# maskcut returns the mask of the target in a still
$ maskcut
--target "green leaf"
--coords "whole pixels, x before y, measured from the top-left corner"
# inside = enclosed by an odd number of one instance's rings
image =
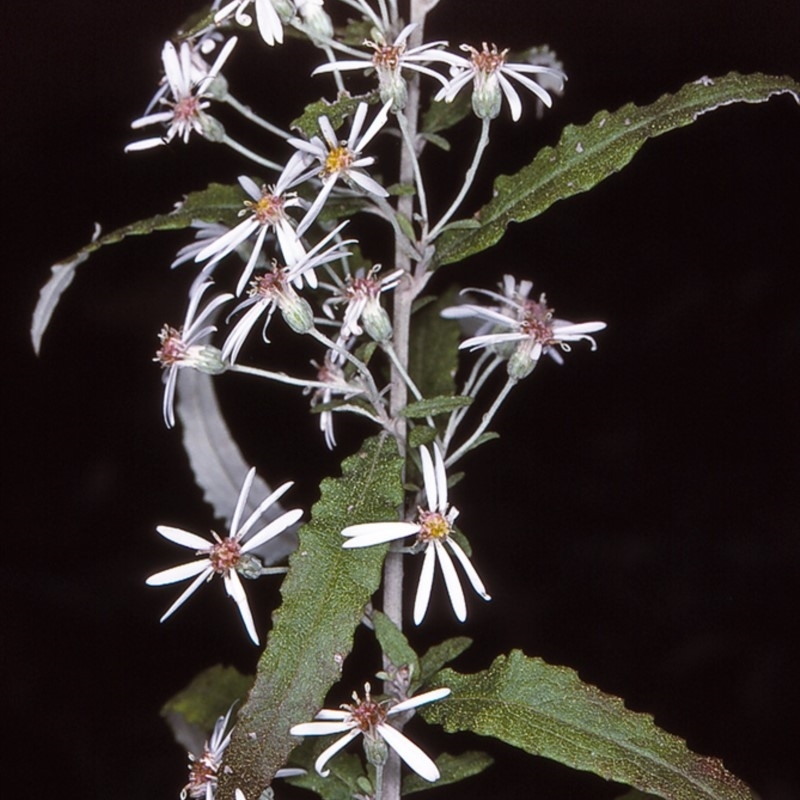
[[[425,399],[408,404],[400,414],[408,418],[422,418],[447,413],[456,409],[470,405],[474,399],[466,396],[440,396]]]
[[[253,684],[253,675],[242,675],[236,668],[231,666],[215,665],[198,674],[188,685],[165,703],[161,710],[161,715],[179,714],[189,723],[200,727],[207,733],[211,731],[218,717],[226,713],[232,704],[243,697]]]
[[[67,259],[52,266],[52,276],[43,287],[32,318],[31,334],[34,350],[38,354],[40,350],[42,337],[61,296],[72,281],[76,268],[93,253],[106,245],[119,242],[129,236],[149,234],[159,230],[175,230],[189,227],[192,221],[221,222],[234,226],[245,195],[238,185],[231,186],[212,183],[204,190],[191,193],[170,213],[157,215],[116,229],[100,237],[98,228],[93,240]]]
[[[425,134],[433,134],[450,128],[469,115],[472,111],[471,96],[469,92],[462,92],[451,102],[432,100],[427,110],[423,113],[421,129]]]
[[[383,652],[396,668],[407,667],[411,669],[412,676],[416,676],[420,670],[417,655],[402,632],[390,618],[381,611],[375,610],[372,614],[372,620],[377,638]]]
[[[320,134],[318,119],[324,115],[328,118],[335,131],[342,125],[346,118],[353,115],[360,103],[365,102],[372,104],[377,102],[378,98],[377,91],[369,94],[354,96],[344,94],[332,102],[322,99],[306,106],[302,115],[291,122],[291,128],[303,133],[308,138]]]
[[[448,639],[437,645],[432,645],[420,659],[420,670],[416,680],[412,684],[414,691],[420,686],[424,685],[447,664],[451,662],[472,645],[473,641],[470,637],[459,636]]]
[[[299,531],[299,546],[290,559],[290,570],[281,587],[282,605],[273,615],[273,628],[259,663],[255,684],[238,716],[237,723],[221,775],[217,797],[221,800],[232,800],[235,787],[241,788],[247,797],[259,797],[298,741],[287,734],[291,725],[312,719],[323,703],[327,691],[340,676],[341,664],[352,648],[353,635],[366,606],[379,584],[386,546],[344,551],[340,532],[345,525],[393,518],[404,497],[400,477],[403,462],[392,439],[384,437],[369,438],[360,452],[344,460],[340,479],[325,479],[321,485],[321,497],[312,510],[311,521]]]
[[[628,710],[622,700],[581,681],[576,673],[569,668],[550,665],[537,658],[528,658],[520,651],[513,651],[507,656],[499,656],[489,669],[472,675],[465,675],[446,669],[437,676],[435,684],[449,687],[452,693],[445,701],[420,708],[419,713],[430,723],[440,723],[449,732],[467,730],[501,739],[532,754],[541,755],[577,769],[587,770],[609,780],[617,781],[670,800],[751,800],[755,797],[745,784],[725,769],[718,759],[700,756],[690,751],[683,740],[658,728],[649,715]]]
[[[468,751],[458,755],[444,753],[435,760],[437,766],[440,772],[440,778],[435,783],[436,788],[449,784],[455,783],[478,774],[486,769],[494,763],[494,759],[489,755],[480,751]],[[404,796],[431,788],[431,784],[414,773],[403,778],[401,794]]]
[[[437,433],[435,429],[424,425],[420,425],[411,429],[409,433],[408,440],[409,448],[413,450],[419,448],[420,446],[430,444],[435,440]]]
[[[787,76],[780,77],[757,74],[744,76],[733,72],[723,77],[712,79],[704,78],[686,85],[673,95],[665,95],[648,106],[626,105],[616,112],[600,111],[587,125],[566,127],[557,146],[543,148],[531,163],[512,176],[498,176],[492,200],[474,215],[481,225],[475,230],[446,231],[438,241],[436,259],[441,264],[456,262],[493,245],[501,238],[508,224],[532,219],[558,201],[590,189],[628,164],[647,140],[692,123],[700,116],[723,106],[739,102],[756,103],[768,101],[773,96],[788,92],[800,103],[800,84]]]
[[[423,306],[413,317],[408,369],[410,375],[424,397],[452,396],[455,392],[455,384],[454,377],[458,368],[458,345],[460,338],[460,329],[458,323],[441,317],[441,309],[456,304],[456,293],[454,288],[434,301]]]
[[[328,763],[327,767],[330,771],[330,775],[324,778],[318,774],[314,768],[315,759],[334,741],[329,737],[308,737],[292,752],[291,765],[307,769],[307,774],[289,779],[290,784],[310,790],[325,800],[351,800],[359,790],[359,779],[366,780],[366,773],[361,758],[353,752],[340,753]]]
[[[191,683],[165,703],[160,712],[169,726],[176,741],[190,753],[200,753],[218,718],[225,715],[234,703],[242,699],[253,684],[254,676],[241,674],[234,667],[217,665],[203,671],[194,678]]]

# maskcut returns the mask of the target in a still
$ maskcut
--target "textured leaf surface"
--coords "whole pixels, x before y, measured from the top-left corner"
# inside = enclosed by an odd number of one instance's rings
[[[417,656],[403,633],[387,615],[380,611],[376,610],[371,614],[376,636],[383,652],[396,668],[409,667],[413,675],[417,675],[419,671],[419,664]]]
[[[363,102],[372,103],[377,102],[378,98],[377,93],[358,96],[343,95],[333,102],[322,99],[306,106],[302,115],[291,122],[291,128],[302,133],[308,138],[321,135],[318,123],[318,119],[323,116],[328,118],[335,131],[342,125],[346,118],[354,114],[359,104]]]
[[[247,797],[259,797],[298,741],[287,734],[291,725],[311,720],[321,705],[330,686],[339,679],[342,662],[352,648],[353,635],[368,602],[379,585],[386,545],[350,551],[342,549],[340,532],[345,525],[384,520],[393,516],[404,497],[400,478],[402,463],[393,440],[378,437],[368,440],[360,452],[342,462],[342,477],[321,482],[321,497],[312,510],[312,520],[300,530],[298,548],[290,559],[290,570],[281,587],[283,603],[273,616],[273,629],[259,663],[256,682],[237,719],[237,726],[229,749],[217,796],[221,800],[232,800],[235,787],[241,788]]]
[[[744,76],[736,72],[719,78],[704,78],[686,85],[673,95],[665,95],[648,106],[625,105],[616,112],[600,111],[587,125],[566,127],[556,147],[546,147],[538,153],[533,162],[512,176],[499,176],[495,183],[494,198],[475,215],[481,226],[471,229],[445,232],[438,241],[436,259],[441,264],[453,263],[488,248],[500,239],[509,223],[526,221],[540,214],[557,201],[588,190],[627,165],[647,140],[692,123],[700,116],[723,106],[739,102],[756,103],[764,102],[776,95],[789,93],[800,103],[800,85],[791,78],[756,74]]]
[[[429,648],[420,659],[420,671],[412,685],[413,692],[417,691],[418,687],[426,683],[447,664],[454,660],[472,645],[473,641],[470,637],[459,636],[451,638]]]
[[[451,396],[455,391],[454,377],[458,368],[458,346],[460,334],[459,326],[455,321],[442,318],[440,312],[444,307],[456,305],[456,290],[451,290],[435,301],[424,304],[412,315],[412,329],[409,358],[409,373],[424,397]]]
[[[72,281],[77,267],[88,259],[91,254],[107,245],[117,243],[130,236],[149,234],[161,230],[175,230],[189,227],[194,220],[235,224],[238,212],[242,207],[243,191],[237,186],[211,184],[204,190],[191,193],[170,213],[157,215],[116,229],[102,236],[96,234],[91,242],[67,259],[52,266],[50,278],[43,287],[32,318],[31,334],[34,350],[38,355],[42,338],[61,296]]]
[[[479,751],[467,751],[458,755],[453,755],[445,753],[438,757],[435,761],[440,773],[440,778],[435,784],[436,788],[449,784],[455,783],[478,774],[486,769],[494,763],[494,759],[486,753]],[[431,788],[431,784],[415,774],[410,774],[404,778],[401,792],[403,796],[408,795]]]
[[[335,740],[333,737],[307,737],[303,743],[292,752],[291,765],[301,767],[307,770],[307,774],[289,780],[290,784],[310,790],[324,800],[353,800],[354,795],[360,791],[359,783],[368,780],[359,750],[360,743],[356,743],[347,750],[336,755],[325,768],[330,770],[330,774],[323,778],[314,770],[314,762],[321,752]]]
[[[700,756],[689,750],[683,740],[658,728],[650,715],[629,711],[621,700],[581,681],[576,673],[569,668],[550,665],[538,658],[528,658],[520,651],[513,651],[507,656],[499,656],[489,669],[472,675],[465,675],[446,669],[437,676],[435,684],[450,687],[452,694],[444,702],[420,708],[419,713],[429,722],[442,724],[448,732],[467,730],[501,739],[532,754],[541,755],[577,769],[590,771],[604,778],[620,782],[669,800],[751,800],[755,797],[746,785],[725,769],[718,759]]]
[[[189,684],[165,703],[161,710],[161,714],[167,721],[177,741],[190,752],[199,753],[212,730],[218,718],[226,713],[235,702],[243,698],[252,685],[254,676],[241,674],[232,666],[215,665],[198,674]]]
[[[204,492],[204,500],[211,505],[216,516],[229,526],[242,484],[251,465],[246,462],[231,434],[220,409],[213,383],[214,377],[192,369],[180,371],[178,377],[178,400],[176,409],[182,425],[184,446],[197,484]],[[282,559],[294,550],[297,544],[296,528],[291,528],[252,551],[270,565]],[[271,487],[257,474],[253,481],[242,519],[246,519],[271,492]],[[260,518],[263,525],[276,518],[286,510],[279,501],[269,507]]]
[[[442,396],[440,397],[428,398],[408,404],[402,412],[402,415],[409,418],[423,418],[451,412],[456,409],[470,405],[474,399],[466,396]]]

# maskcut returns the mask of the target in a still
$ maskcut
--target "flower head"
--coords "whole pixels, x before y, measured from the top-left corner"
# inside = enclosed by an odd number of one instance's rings
[[[434,444],[434,459],[426,447],[420,447],[420,452],[427,505],[427,509],[419,508],[416,522],[392,522],[366,523],[349,526],[340,532],[348,539],[342,547],[357,548],[397,540],[413,535],[417,537],[414,549],[425,553],[414,604],[413,615],[414,623],[419,625],[425,617],[429,604],[435,565],[437,560],[442,571],[452,607],[458,620],[464,622],[467,614],[464,594],[450,554],[455,556],[475,591],[485,600],[491,599],[475,569],[464,551],[451,535],[459,511],[448,503],[446,471],[439,447]]]
[[[437,41],[410,48],[406,44],[417,23],[411,23],[404,28],[393,42],[388,42],[383,32],[378,31],[376,41],[366,40],[362,43],[371,49],[372,53],[364,53],[362,59],[345,60],[328,63],[316,68],[312,74],[353,70],[374,69],[378,79],[380,98],[383,103],[391,103],[392,110],[396,111],[404,108],[407,98],[407,86],[403,71],[409,70],[432,77],[440,82],[444,88],[448,86],[448,79],[425,64],[432,62],[442,62],[454,67],[459,65],[461,57],[439,49],[448,43],[444,41]]]
[[[480,119],[492,119],[498,116],[504,95],[508,102],[513,120],[517,121],[521,117],[522,105],[516,89],[509,78],[531,91],[541,102],[549,107],[553,104],[549,94],[540,84],[530,78],[528,74],[543,74],[558,79],[560,85],[566,76],[558,69],[530,63],[511,63],[507,61],[508,49],[500,50],[494,44],[490,47],[484,42],[481,51],[464,43],[460,48],[469,54],[469,58],[461,58],[460,62],[451,68],[451,81],[437,93],[435,99],[450,102],[469,83],[473,84],[472,106],[475,113]]]
[[[297,261],[281,267],[274,262],[271,269],[259,275],[251,281],[248,298],[241,302],[231,314],[248,309],[230,333],[222,349],[222,357],[234,362],[250,331],[262,315],[266,316],[262,335],[266,342],[266,330],[276,308],[280,310],[286,322],[295,332],[306,333],[314,326],[313,313],[308,302],[295,291],[292,284],[302,283],[303,278],[311,285],[317,285],[316,278],[311,278],[316,267],[347,256],[350,252],[345,249],[353,240],[346,240],[326,248],[327,244],[348,224],[344,221]]]
[[[213,800],[215,795],[219,770],[225,750],[230,742],[233,729],[227,730],[229,721],[233,708],[232,706],[225,715],[219,717],[215,724],[211,735],[203,747],[202,753],[198,755],[192,753],[188,754],[189,762],[189,780],[180,793],[181,800],[186,800],[187,796],[193,800]]]
[[[213,65],[203,72],[201,66],[206,63],[199,58],[188,41],[182,42],[178,51],[171,41],[166,42],[162,50],[162,61],[171,100],[162,95],[158,99],[158,104],[167,106],[168,110],[148,114],[135,120],[130,126],[135,129],[158,123],[167,124],[167,131],[163,136],[150,138],[131,143],[125,147],[125,152],[147,149],[169,143],[176,137],[188,144],[192,131],[210,140],[219,142],[224,136],[224,130],[218,121],[205,112],[210,104],[208,100],[213,97],[213,84],[238,39],[232,37],[222,48]]]
[[[354,692],[352,704],[345,704],[339,709],[322,709],[316,716],[317,721],[295,725],[290,730],[290,734],[300,736],[344,733],[344,735],[322,752],[315,762],[316,771],[325,778],[330,772],[324,769],[326,763],[352,740],[363,734],[365,750],[369,761],[374,764],[382,764],[386,761],[387,746],[394,750],[409,767],[424,779],[432,782],[438,780],[440,774],[434,762],[415,744],[389,722],[391,717],[422,705],[444,698],[450,694],[450,688],[439,688],[394,704],[390,701],[375,701],[371,696],[369,684],[365,684],[365,695],[363,700]]]
[[[322,188],[298,227],[297,231],[300,236],[315,221],[336,181],[340,179],[379,197],[388,197],[388,192],[362,169],[374,163],[374,156],[363,157],[362,152],[385,124],[388,118],[388,103],[384,105],[362,136],[362,131],[368,110],[368,104],[360,103],[355,113],[349,135],[346,140],[339,140],[328,118],[324,115],[317,120],[324,139],[314,135],[310,141],[294,138],[287,140],[297,149],[318,162],[319,170],[315,169],[322,183]]]
[[[334,295],[323,303],[323,310],[329,318],[333,318],[332,306],[345,303],[345,307],[340,336],[345,341],[364,332],[359,322],[363,321],[369,335],[377,341],[384,341],[391,335],[391,322],[380,304],[380,295],[396,287],[402,278],[403,270],[398,268],[378,279],[380,265],[376,265],[365,275],[362,269],[353,277],[349,277],[343,287],[325,287],[333,289]]]
[[[229,536],[222,538],[213,530],[211,541],[185,530],[168,526],[157,526],[159,535],[177,544],[194,550],[199,559],[157,573],[149,577],[145,583],[152,586],[163,585],[194,578],[192,582],[169,608],[161,618],[162,623],[195,592],[202,583],[210,581],[216,574],[222,577],[226,592],[236,603],[249,636],[255,644],[259,643],[253,619],[240,577],[255,578],[265,573],[265,568],[251,552],[292,526],[302,515],[302,510],[296,509],[280,513],[266,525],[251,535],[251,531],[262,516],[294,483],[286,482],[264,499],[245,521],[241,522],[256,469],[251,467],[245,478],[232,517]]]
[[[181,368],[191,367],[210,374],[218,374],[225,371],[227,365],[219,350],[206,344],[199,344],[200,340],[217,330],[215,326],[205,324],[218,307],[233,297],[229,294],[223,294],[216,297],[198,314],[198,307],[204,293],[212,285],[212,281],[196,282],[191,291],[189,304],[183,326],[177,329],[165,324],[159,335],[160,346],[153,360],[159,363],[163,367],[164,394],[162,407],[164,419],[167,427],[175,427],[174,398],[178,373]]]
[[[548,352],[558,363],[562,360],[556,348],[569,353],[571,342],[586,340],[590,342],[592,349],[596,349],[596,341],[590,334],[603,330],[607,325],[603,322],[574,323],[554,317],[554,310],[548,306],[545,294],[540,294],[538,301],[527,298],[533,285],[528,281],[521,281],[518,287],[511,276],[504,276],[505,293],[501,295],[495,292],[479,289],[468,289],[463,291],[482,294],[498,302],[497,306],[491,307],[466,304],[445,309],[443,315],[450,318],[474,317],[483,320],[493,328],[492,332],[484,333],[468,338],[459,345],[460,349],[476,349],[484,347],[503,347],[507,343],[516,343],[515,349],[510,356],[509,372],[516,371],[514,377],[520,378],[532,371],[542,354]]]
[[[241,294],[255,267],[268,233],[274,232],[284,258],[288,261],[299,261],[306,253],[286,211],[287,208],[301,206],[302,202],[294,193],[286,192],[302,170],[302,159],[293,157],[287,164],[275,185],[259,187],[249,176],[239,176],[238,180],[243,190],[249,195],[250,199],[244,201],[244,208],[239,212],[240,216],[248,215],[247,219],[209,243],[196,254],[195,262],[207,261],[204,271],[209,272],[216,264],[255,234],[252,250],[237,285],[236,294]]]

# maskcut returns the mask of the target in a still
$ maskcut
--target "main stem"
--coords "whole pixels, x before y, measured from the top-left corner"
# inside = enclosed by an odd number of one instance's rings
[[[404,375],[408,367],[411,306],[417,290],[417,284],[413,277],[411,258],[397,239],[395,247],[395,267],[403,269],[406,275],[394,291],[393,312],[393,347],[396,357],[391,364],[391,381],[390,414],[394,421],[398,447],[403,455],[407,455],[407,421],[400,414],[407,404],[408,390]],[[384,567],[383,612],[402,630],[403,618],[403,554],[391,551],[387,556]],[[400,157],[399,178],[400,184],[413,184],[415,155],[410,148],[414,147],[418,128],[419,104],[419,76],[415,73],[409,84],[406,108],[407,137]],[[381,778],[381,800],[400,800],[401,792],[400,759],[391,748]],[[413,47],[422,43],[425,17],[432,5],[430,0],[410,0],[410,22],[418,23],[410,37],[409,46]],[[397,211],[409,220],[413,220],[414,196],[403,195],[398,198]]]

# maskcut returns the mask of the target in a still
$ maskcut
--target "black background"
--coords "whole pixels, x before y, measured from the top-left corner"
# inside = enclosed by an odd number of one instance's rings
[[[452,493],[494,602],[470,602],[470,621],[460,628],[438,594],[420,642],[465,632],[477,641],[458,667],[477,670],[514,646],[577,670],[584,679],[621,696],[700,752],[719,756],[767,800],[800,797],[794,733],[798,551],[797,373],[800,360],[796,273],[800,110],[785,96],[758,107],[734,106],[646,145],[631,166],[590,193],[560,203],[534,222],[511,228],[499,247],[443,274],[463,285],[492,286],[505,271],[533,280],[565,318],[608,321],[596,354],[578,346],[561,369],[546,363],[512,396],[496,424],[502,438],[465,460],[466,478]],[[144,577],[177,557],[155,534],[155,524],[167,522],[201,530],[213,523],[187,468],[178,433],[162,427],[159,370],[150,362],[160,325],[180,319],[189,273],[166,269],[185,235],[162,234],[103,252],[83,267],[55,316],[38,359],[28,341],[30,315],[49,266],[88,241],[95,219],[107,229],[170,207],[184,192],[240,174],[244,163],[204,142],[123,156],[130,120],[140,114],[153,89],[162,41],[194,6],[192,2],[90,2],[10,4],[4,20],[3,93],[4,395],[5,540],[2,578],[5,757],[4,795],[118,798],[174,798],[185,779],[184,756],[157,715],[160,705],[203,667],[222,661],[251,671],[257,658],[232,608],[210,587],[162,627],[156,622],[172,594],[144,587]],[[570,79],[565,97],[537,124],[529,111],[516,127],[505,114],[493,129],[490,163],[474,204],[487,199],[491,173],[517,169],[564,127],[631,100],[644,104],[690,80],[734,70],[800,75],[796,38],[800,13],[797,2],[645,2],[471,3],[444,0],[430,18],[429,36],[519,48],[546,41],[562,56]],[[328,455],[302,401],[230,376],[219,387],[246,455],[273,482],[296,479],[295,502],[310,507],[318,481],[354,448],[362,428],[343,426],[339,452]],[[446,742],[452,751],[488,744],[498,763],[480,778],[437,794],[612,798],[620,787],[470,736]],[[291,119],[326,82],[304,83],[315,58],[291,45],[265,59],[236,54],[226,72],[243,100]],[[459,128],[453,159],[436,181],[439,203],[448,201],[478,130],[472,119]],[[250,595],[267,609],[279,601],[274,581],[265,578]],[[442,740],[420,723],[415,735],[433,751]]]

